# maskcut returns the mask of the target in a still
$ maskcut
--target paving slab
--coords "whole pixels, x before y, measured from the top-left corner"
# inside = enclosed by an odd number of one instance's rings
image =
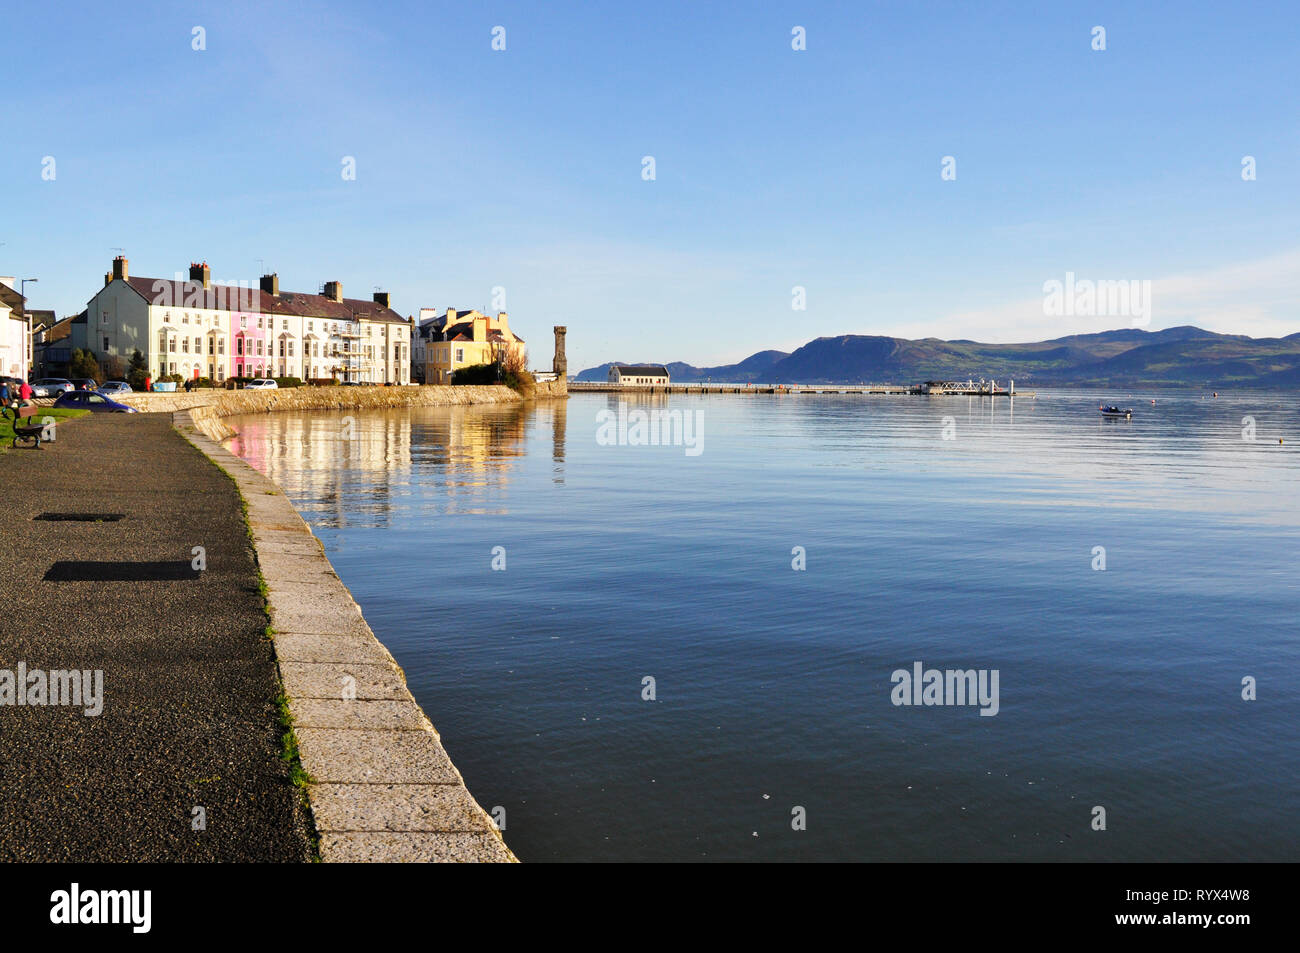
[[[318,831],[491,832],[496,827],[461,784],[368,784],[319,784],[312,787],[312,805]]]
[[[444,833],[434,834],[405,833],[398,835],[376,832],[325,833],[321,838],[321,854],[333,862],[373,861],[377,862],[472,863],[517,862],[497,834]]]

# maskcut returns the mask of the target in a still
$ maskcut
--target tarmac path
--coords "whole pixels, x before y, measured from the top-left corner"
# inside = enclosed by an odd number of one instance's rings
[[[238,494],[229,478],[172,428],[170,414],[101,415],[59,423],[55,442],[39,448],[0,451],[0,652],[0,861],[304,861],[311,858],[310,823],[303,797],[280,756],[276,664]],[[85,715],[86,705],[17,705],[19,664],[29,673],[55,670],[102,671],[102,713]],[[34,519],[44,513],[121,515],[122,519],[93,521]],[[206,569],[193,570],[194,547],[203,547]],[[27,700],[40,679],[29,674]],[[81,683],[94,693],[94,675]]]

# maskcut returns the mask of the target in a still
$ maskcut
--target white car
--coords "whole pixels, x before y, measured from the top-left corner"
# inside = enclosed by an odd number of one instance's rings
[[[276,381],[272,379],[255,379],[245,385],[245,389],[278,389],[278,385]]]

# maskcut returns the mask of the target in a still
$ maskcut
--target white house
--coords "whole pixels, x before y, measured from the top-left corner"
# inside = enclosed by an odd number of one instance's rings
[[[622,386],[636,386],[665,385],[669,384],[669,373],[663,365],[622,365],[616,364],[611,366],[608,375],[608,382]]]
[[[409,382],[410,322],[391,310],[387,293],[377,293],[372,301],[343,298],[340,281],[326,282],[324,294],[281,292],[277,275],[263,275],[256,289],[212,282],[207,264],[190,264],[189,280],[132,277],[125,258],[118,255],[104,285],[87,304],[86,345],[102,362],[128,361],[134,349],[140,349],[154,378],[174,373],[186,378],[206,377],[218,384],[230,376],[329,379],[381,384]]]
[[[25,309],[25,300],[14,287],[14,277],[0,277],[0,375],[26,380],[28,376],[31,358],[31,339],[29,318]]]

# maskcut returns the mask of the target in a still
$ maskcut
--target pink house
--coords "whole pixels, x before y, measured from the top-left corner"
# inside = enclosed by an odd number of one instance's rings
[[[271,357],[267,344],[271,336],[266,325],[271,318],[261,313],[231,312],[231,330],[233,375],[239,377],[264,377],[269,375],[271,368]]]

